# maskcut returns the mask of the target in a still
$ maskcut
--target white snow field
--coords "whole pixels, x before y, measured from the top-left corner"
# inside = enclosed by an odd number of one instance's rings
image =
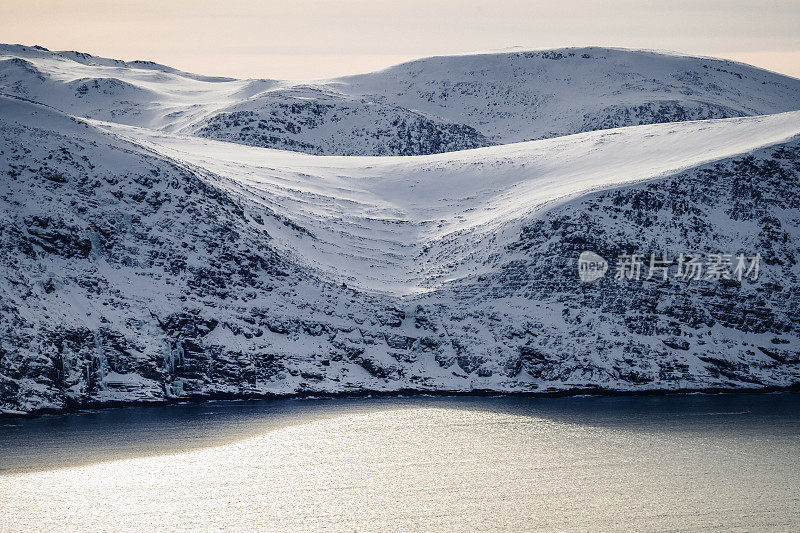
[[[787,141],[800,134],[800,111],[764,116],[639,126],[584,133],[557,138],[425,156],[367,157],[324,157],[254,147],[97,122],[104,129],[191,168],[204,170],[221,177],[217,184],[238,196],[276,212],[313,233],[313,240],[274,219],[269,231],[284,252],[288,252],[303,265],[320,269],[328,279],[363,289],[401,296],[435,289],[458,276],[479,273],[488,258],[518,237],[520,226],[541,209],[595,191],[674,174],[682,170]]]

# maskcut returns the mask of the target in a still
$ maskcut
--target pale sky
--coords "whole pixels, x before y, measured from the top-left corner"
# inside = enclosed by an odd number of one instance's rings
[[[649,2],[645,0],[600,1],[450,0],[349,0],[324,2],[307,0],[256,1],[154,0],[0,0],[0,42],[44,46],[52,50],[76,50],[119,59],[146,59],[200,74],[283,79],[319,78],[370,71],[418,57],[517,47],[530,48],[594,45],[668,50],[730,58],[800,78],[800,0],[710,0]]]

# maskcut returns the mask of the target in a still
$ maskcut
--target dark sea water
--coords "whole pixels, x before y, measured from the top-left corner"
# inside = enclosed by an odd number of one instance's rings
[[[800,530],[800,393],[544,398],[504,397],[453,397],[378,398],[229,402],[118,409],[26,419],[0,419],[0,531],[62,530],[267,530],[428,531],[477,530],[711,531]]]

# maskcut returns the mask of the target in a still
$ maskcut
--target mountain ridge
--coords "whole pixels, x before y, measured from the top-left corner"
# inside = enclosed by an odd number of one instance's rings
[[[70,114],[107,121],[202,136],[254,146],[278,148],[325,155],[412,155],[443,152],[632,125],[777,113],[800,109],[800,80],[731,61],[643,51],[593,47],[424,58],[371,73],[311,82],[224,79],[191,75],[163,66],[155,71],[148,62],[127,62],[66,53],[62,55],[33,48],[0,46],[0,91],[50,104]]]

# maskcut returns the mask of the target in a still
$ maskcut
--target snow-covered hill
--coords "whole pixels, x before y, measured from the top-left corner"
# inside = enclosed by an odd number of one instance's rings
[[[189,74],[148,62],[128,62],[99,58],[74,52],[52,52],[36,47],[0,44],[0,91],[42,102],[73,115],[172,132],[186,133],[254,146],[269,147],[323,155],[413,155],[445,152],[631,125],[770,114],[800,109],[800,80],[729,61],[652,52],[591,47],[427,58],[377,72],[338,79],[306,82],[212,78]]]
[[[28,100],[0,96],[0,409],[24,411],[117,401],[278,393],[425,390],[553,391],[573,388],[631,390],[788,386],[800,382],[800,228],[800,112],[720,120],[647,125],[433,155],[406,157],[323,157],[210,140],[171,131],[191,132],[186,115],[170,124],[83,120]],[[576,262],[582,251],[593,251],[613,262],[619,254],[762,254],[759,279],[675,279],[617,279],[611,274],[592,283],[581,283]],[[154,67],[140,73],[170,79],[184,75]],[[193,83],[239,83],[185,77]],[[149,120],[161,120],[154,105]]]
[[[647,51],[587,47],[538,51],[435,57],[410,62],[379,72],[341,79],[334,82],[352,94],[382,99],[440,116],[447,120],[461,120],[498,142],[507,143],[631,125],[777,113],[800,108],[800,80],[730,61]]]
[[[522,225],[542,209],[598,189],[604,189],[667,175],[764,146],[788,141],[800,132],[800,111],[750,118],[653,125],[593,132],[558,138],[419,157],[323,157],[269,150],[101,123],[101,128],[197,170],[225,177],[216,185],[238,197],[249,199],[304,228],[300,231],[277,221],[268,228],[277,248],[333,282],[373,291],[401,296],[437,289],[456,278],[485,272],[488,258],[500,253],[518,234]]]

